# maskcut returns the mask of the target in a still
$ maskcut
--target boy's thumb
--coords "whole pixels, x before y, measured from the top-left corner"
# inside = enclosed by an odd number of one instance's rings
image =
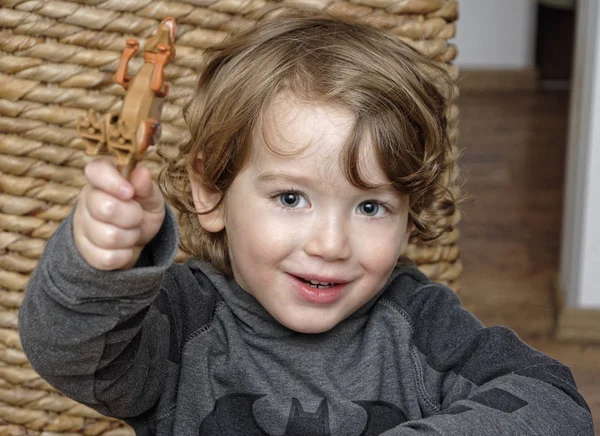
[[[131,174],[130,181],[135,190],[135,200],[140,203],[144,210],[152,211],[164,208],[164,200],[156,184],[153,182],[150,171],[146,168],[138,165]]]

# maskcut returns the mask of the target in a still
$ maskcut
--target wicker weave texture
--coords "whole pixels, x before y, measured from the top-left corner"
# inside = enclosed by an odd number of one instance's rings
[[[21,0],[0,0],[0,435],[91,435],[116,436],[133,435],[131,429],[59,394],[31,369],[22,351],[18,335],[17,314],[27,282],[48,239],[62,219],[67,216],[85,180],[81,171],[90,158],[84,154],[85,146],[76,135],[76,118],[91,109],[103,113],[120,110],[125,90],[111,82],[127,38],[137,38],[142,44],[164,18],[171,16],[177,19],[176,59],[164,72],[171,89],[163,109],[161,147],[173,150],[185,136],[185,127],[181,114],[182,106],[193,90],[203,51],[232,33],[251,25],[260,16],[282,2],[266,0],[183,0],[176,2],[141,0],[81,0],[69,1]],[[433,58],[443,59],[456,79],[457,72],[451,63],[458,51],[448,40],[454,36],[458,10],[458,0],[291,0],[283,3],[308,4],[342,17],[355,17],[391,32]],[[410,245],[408,254],[426,274],[455,288],[462,269],[459,257],[458,229],[429,244]],[[449,111],[449,134],[457,157],[458,109],[454,104]],[[151,151],[142,163],[156,176],[161,166],[160,158]],[[130,62],[130,71],[134,74],[143,62],[139,55]],[[458,213],[449,220],[458,223]]]

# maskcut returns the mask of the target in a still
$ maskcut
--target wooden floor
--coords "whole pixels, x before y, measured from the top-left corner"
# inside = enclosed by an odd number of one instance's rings
[[[464,207],[460,242],[464,271],[461,281],[461,298],[466,306],[487,325],[505,325],[514,329],[528,344],[571,366],[580,390],[590,405],[595,419],[596,435],[600,435],[600,345],[564,343],[553,340],[555,309],[554,285],[559,259],[563,188],[569,99],[566,92],[504,91],[462,91],[459,103],[461,110],[461,130],[460,145],[463,150],[461,169],[467,180],[465,189],[471,198]]]

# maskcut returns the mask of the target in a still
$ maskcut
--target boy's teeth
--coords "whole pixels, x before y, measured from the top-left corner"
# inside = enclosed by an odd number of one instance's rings
[[[326,282],[322,282],[311,280],[309,282],[314,285],[326,285],[328,286],[334,284],[332,283]]]
[[[330,287],[335,285],[335,283],[329,282],[322,282],[314,280],[310,280],[299,277],[298,277],[300,280],[308,284],[312,287],[319,288],[325,288]]]
[[[330,287],[334,285],[332,284],[326,284],[328,285],[320,284],[314,284],[310,282],[309,283],[310,287],[321,289],[329,288]]]

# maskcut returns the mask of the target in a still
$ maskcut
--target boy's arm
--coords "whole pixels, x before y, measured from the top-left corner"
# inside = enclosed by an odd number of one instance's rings
[[[147,246],[136,267],[122,271],[100,271],[88,265],[79,254],[73,243],[72,216],[63,221],[50,240],[29,283],[19,314],[20,335],[24,350],[34,369],[45,379],[67,395],[108,415],[120,417],[134,416],[149,409],[158,400],[168,363],[168,355],[175,327],[171,323],[170,317],[160,311],[161,300],[169,297],[159,294],[166,269],[171,264],[177,249],[176,223],[172,213],[167,211],[161,230]]]
[[[385,436],[453,436],[515,435],[524,436],[594,436],[593,421],[588,405],[577,390],[574,380],[567,366],[524,344],[512,330],[502,327],[483,328],[479,321],[463,308],[457,296],[450,290],[440,285],[431,285],[420,289],[407,299],[402,308],[413,321],[414,362],[421,394],[420,402],[427,418],[405,423],[385,433]]]

